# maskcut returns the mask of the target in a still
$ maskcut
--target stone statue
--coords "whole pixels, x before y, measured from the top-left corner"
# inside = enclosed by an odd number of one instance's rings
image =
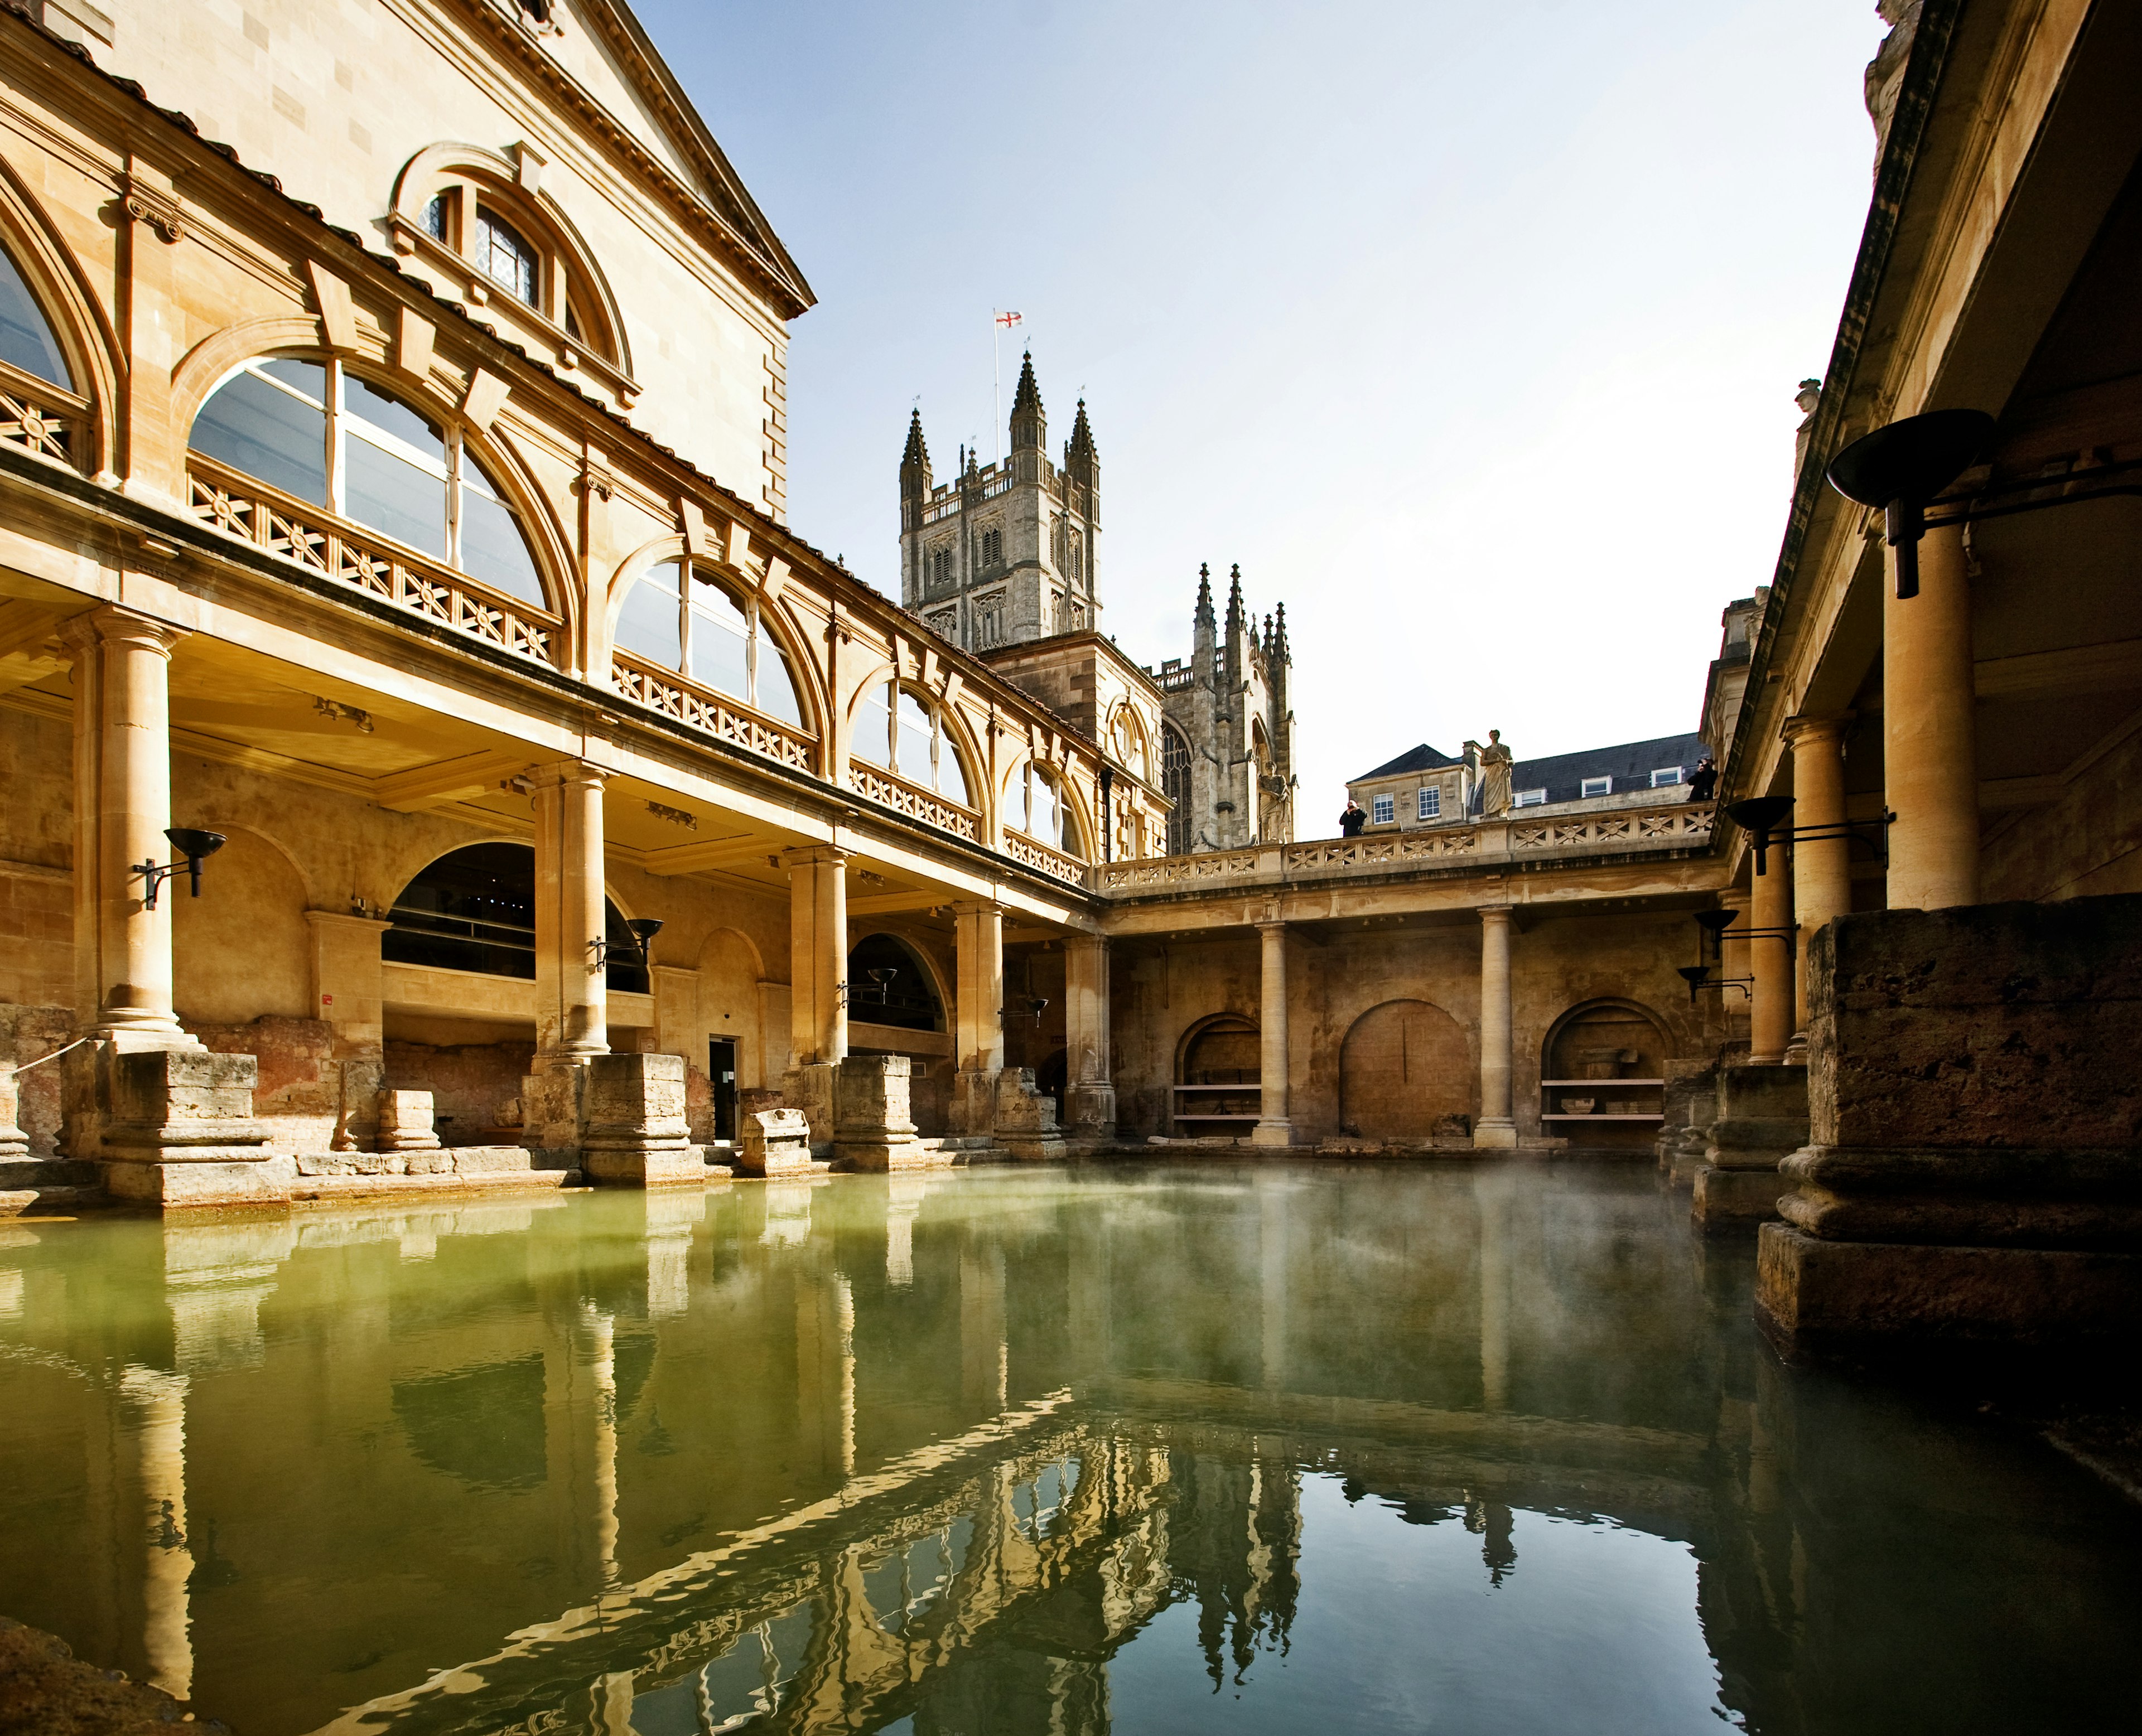
[[[1479,750],[1481,789],[1480,812],[1483,817],[1495,817],[1509,811],[1512,801],[1512,780],[1514,757],[1508,747],[1502,742],[1498,730],[1490,729],[1487,745]]]
[[[1893,116],[1898,97],[1920,17],[1923,0],[1878,0],[1877,16],[1891,28],[1864,75],[1866,105],[1878,137],[1877,170]]]

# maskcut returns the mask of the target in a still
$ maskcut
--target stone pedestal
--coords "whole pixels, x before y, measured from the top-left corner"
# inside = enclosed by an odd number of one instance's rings
[[[808,1120],[798,1111],[775,1107],[747,1113],[741,1117],[740,1140],[732,1155],[733,1168],[740,1176],[765,1176],[809,1172],[812,1162]]]
[[[539,1060],[535,1071],[524,1078],[521,1095],[522,1146],[534,1153],[538,1167],[576,1168],[584,1124],[583,1107],[588,1077],[588,1062],[583,1058]]]
[[[844,1169],[879,1172],[926,1167],[930,1156],[922,1148],[911,1112],[911,1062],[904,1056],[848,1057],[839,1063],[836,1081],[835,1161]]]
[[[993,1134],[996,1120],[997,1086],[1001,1068],[985,1069],[961,1069],[955,1074],[950,1116],[951,1127],[962,1135],[987,1137]]]
[[[101,1163],[106,1191],[116,1199],[150,1203],[168,1209],[288,1203],[296,1179],[295,1160],[274,1152],[253,1113],[259,1063],[253,1055],[213,1053],[195,1047],[129,1051],[101,1042],[76,1050],[67,1058],[71,1152]]]
[[[381,1090],[377,1096],[377,1149],[382,1152],[404,1152],[438,1149],[441,1144],[435,1128],[433,1094],[427,1091]]]
[[[580,1142],[584,1171],[595,1183],[645,1186],[703,1183],[706,1165],[691,1142],[686,1113],[686,1063],[680,1055],[653,1053],[612,1053],[595,1056],[588,1063],[583,1107],[585,1130]]]
[[[1659,1166],[1676,1185],[1692,1184],[1695,1169],[1705,1163],[1710,1124],[1716,1116],[1716,1064],[1706,1060],[1667,1059],[1664,1063],[1663,1117],[1656,1147]]]
[[[820,1154],[835,1141],[837,1131],[836,1081],[839,1063],[802,1064],[790,1068],[784,1076],[782,1094],[785,1105],[806,1117],[811,1143],[820,1149]]]
[[[1036,1089],[1032,1069],[1007,1068],[999,1075],[994,1132],[995,1142],[1022,1161],[1064,1161],[1067,1154],[1066,1142],[1057,1122],[1055,1101]]]
[[[1764,1328],[1789,1345],[1819,1348],[1956,1342],[2033,1344],[2130,1337],[2142,1323],[2142,895],[2062,901],[1860,913],[1837,918],[1815,935],[1809,954],[1810,1142],[1784,1162],[1785,1224],[1764,1228],[1756,1306]]]
[[[1807,1069],[1801,1066],[1749,1063],[1718,1069],[1717,1117],[1709,1129],[1704,1165],[1695,1171],[1691,1217],[1699,1226],[1709,1230],[1749,1225],[1776,1217],[1778,1200],[1789,1186],[1779,1173],[1779,1162],[1805,1143],[1809,1130]]]
[[[1113,1083],[1088,1082],[1070,1083],[1066,1088],[1065,1114],[1070,1132],[1075,1137],[1089,1140],[1113,1139],[1117,1127],[1117,1094]]]
[[[0,1161],[27,1157],[28,1150],[28,1139],[19,1124],[19,1089],[13,1063],[0,1063]]]

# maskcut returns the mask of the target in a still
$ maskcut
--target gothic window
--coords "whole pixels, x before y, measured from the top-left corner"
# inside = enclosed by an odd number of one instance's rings
[[[955,549],[949,540],[931,547],[925,554],[925,582],[931,590],[941,590],[950,586],[954,581]]]
[[[968,783],[936,703],[920,689],[887,681],[866,696],[859,710],[851,751],[857,757],[895,772],[911,782],[936,792],[964,806],[972,806]]]
[[[980,564],[985,568],[994,567],[1002,563],[1003,534],[1000,527],[984,530],[980,535]]]
[[[980,650],[994,648],[1004,642],[1004,594],[1000,591],[975,600],[972,618],[974,649]]]
[[[1083,576],[1083,536],[1074,530],[1069,533],[1064,568],[1067,576],[1075,583],[1081,581]]]
[[[514,228],[488,210],[478,209],[471,257],[477,269],[531,307],[541,307],[537,276],[538,256],[535,249]]]
[[[1005,824],[1057,849],[1071,850],[1073,833],[1062,793],[1052,774],[1029,759],[1012,775],[1006,793]]]
[[[957,618],[956,610],[948,610],[926,617],[926,624],[932,631],[948,642],[956,642]]]
[[[546,606],[537,568],[516,513],[469,446],[459,425],[412,407],[345,368],[338,358],[259,358],[238,367],[211,395],[195,420],[188,442],[192,450],[293,496],[381,533],[511,596]]]
[[[620,649],[687,675],[693,681],[753,707],[767,715],[800,727],[803,723],[792,673],[785,654],[765,626],[756,599],[737,599],[725,585],[679,560],[657,565],[631,584],[620,609],[614,637]]]
[[[1193,816],[1191,812],[1191,754],[1187,739],[1173,724],[1164,724],[1162,732],[1162,790],[1173,805],[1168,821],[1167,851],[1170,855],[1188,854],[1192,846]]]
[[[72,376],[50,324],[11,258],[0,249],[0,358],[20,371],[64,389],[72,390]]]

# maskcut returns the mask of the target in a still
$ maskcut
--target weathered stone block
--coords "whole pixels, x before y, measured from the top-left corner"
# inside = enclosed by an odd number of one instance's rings
[[[272,1156],[244,1161],[110,1161],[104,1166],[105,1189],[114,1199],[156,1205],[168,1210],[289,1204],[297,1181],[297,1166],[293,1157]]]
[[[1705,1165],[1694,1171],[1691,1221],[1705,1230],[1744,1226],[1778,1216],[1779,1199],[1791,1186],[1778,1173],[1774,1165],[1758,1169],[1732,1169]]]
[[[790,1068],[784,1076],[782,1095],[784,1104],[806,1115],[813,1146],[825,1147],[835,1140],[837,1130],[836,1086],[837,1067],[831,1063],[812,1063]]]
[[[836,1080],[835,1161],[845,1167],[874,1172],[925,1166],[928,1162],[910,1112],[911,1063],[904,1056],[848,1057],[839,1063]]]
[[[2142,1146],[2142,895],[2125,895],[2043,905],[2023,903],[1861,913],[1838,918],[1816,934],[1809,950],[1810,1111],[1816,1146]]]
[[[253,1095],[259,1063],[251,1054],[215,1053],[193,1048],[113,1053],[107,1061],[109,1104],[102,1136],[106,1158],[124,1158],[139,1152],[141,1162],[246,1161],[264,1157],[266,1137],[253,1117]]]
[[[2125,1344],[2142,1324],[2142,1255],[2108,1251],[1844,1241],[1819,1239],[1785,1223],[1764,1225],[1759,1236],[1756,1310],[1764,1330],[1791,1346],[1816,1350],[1947,1341],[1972,1344],[2100,1340]]]
[[[704,1165],[690,1141],[687,1110],[686,1065],[681,1055],[653,1053],[597,1055],[589,1063],[583,1106],[585,1128],[580,1141],[585,1171],[593,1181],[628,1185],[665,1185],[704,1181]]]
[[[1033,1070],[1007,1068],[997,1078],[995,1141],[1020,1161],[1061,1161],[1067,1155],[1067,1145],[1057,1124],[1055,1101],[1036,1089]]]
[[[0,1160],[27,1157],[29,1140],[19,1124],[19,1089],[13,1063],[0,1063]]]
[[[550,1063],[524,1078],[521,1095],[522,1112],[522,1145],[531,1151],[545,1152],[572,1152],[578,1149],[583,1128],[582,1106],[588,1071],[585,1063]]]
[[[436,1131],[433,1094],[428,1091],[383,1089],[378,1093],[376,1144],[382,1152],[407,1152],[435,1149],[441,1144]]]
[[[808,1171],[812,1162],[808,1121],[800,1111],[774,1107],[742,1115],[740,1142],[730,1155],[734,1171],[740,1174],[761,1176]]]
[[[708,1180],[707,1167],[695,1147],[686,1145],[675,1149],[587,1149],[585,1158],[585,1172],[591,1181],[600,1184],[646,1187],[702,1185]]]

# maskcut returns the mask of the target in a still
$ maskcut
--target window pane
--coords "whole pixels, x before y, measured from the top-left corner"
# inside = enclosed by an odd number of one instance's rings
[[[887,683],[874,690],[866,699],[859,713],[851,747],[854,755],[881,766],[890,766],[890,687]]]
[[[14,366],[57,385],[72,389],[71,376],[48,323],[11,258],[0,250],[0,357]]]
[[[322,507],[327,504],[325,410],[305,404],[250,372],[240,372],[218,390],[197,415],[189,439],[191,448],[293,496]],[[313,364],[293,363],[291,367],[310,367],[324,380],[323,372]]]
[[[475,262],[478,269],[531,306],[537,305],[536,251],[515,229],[486,210],[478,212]]]
[[[903,689],[899,693],[898,770],[904,776],[927,788],[932,787],[932,721],[927,710],[912,694]]]
[[[622,648],[653,662],[672,668],[680,667],[682,658],[676,567],[664,566],[630,585],[617,624],[615,643]]]
[[[971,805],[969,788],[955,748],[949,739],[940,743],[935,787],[940,793],[964,805]]]
[[[1023,767],[1013,777],[1005,792],[1004,820],[1005,825],[1020,831],[1029,831],[1028,789],[1031,774],[1029,769]]]
[[[1056,791],[1037,773],[1033,779],[1028,830],[1030,835],[1052,846],[1060,844],[1062,835],[1062,816]]]
[[[315,404],[324,408],[327,395],[327,369],[323,363],[286,358],[269,358],[254,362],[249,366],[296,389]]]
[[[757,706],[760,712],[801,728],[803,721],[792,673],[785,657],[767,637],[761,634],[758,649]]]
[[[443,479],[369,441],[353,428],[344,445],[346,467],[343,489],[348,516],[437,558],[445,557],[447,486]]]
[[[373,426],[402,441],[423,455],[434,460],[444,470],[447,452],[442,434],[428,418],[376,387],[345,372],[343,408],[347,417]]]
[[[481,486],[467,471],[468,460],[465,453],[460,542],[460,566],[467,575],[502,592],[540,607],[547,607],[538,570],[515,512]]]
[[[694,678],[721,692],[748,700],[748,632],[743,615],[719,589],[695,579],[690,588],[693,614],[690,673]]]

